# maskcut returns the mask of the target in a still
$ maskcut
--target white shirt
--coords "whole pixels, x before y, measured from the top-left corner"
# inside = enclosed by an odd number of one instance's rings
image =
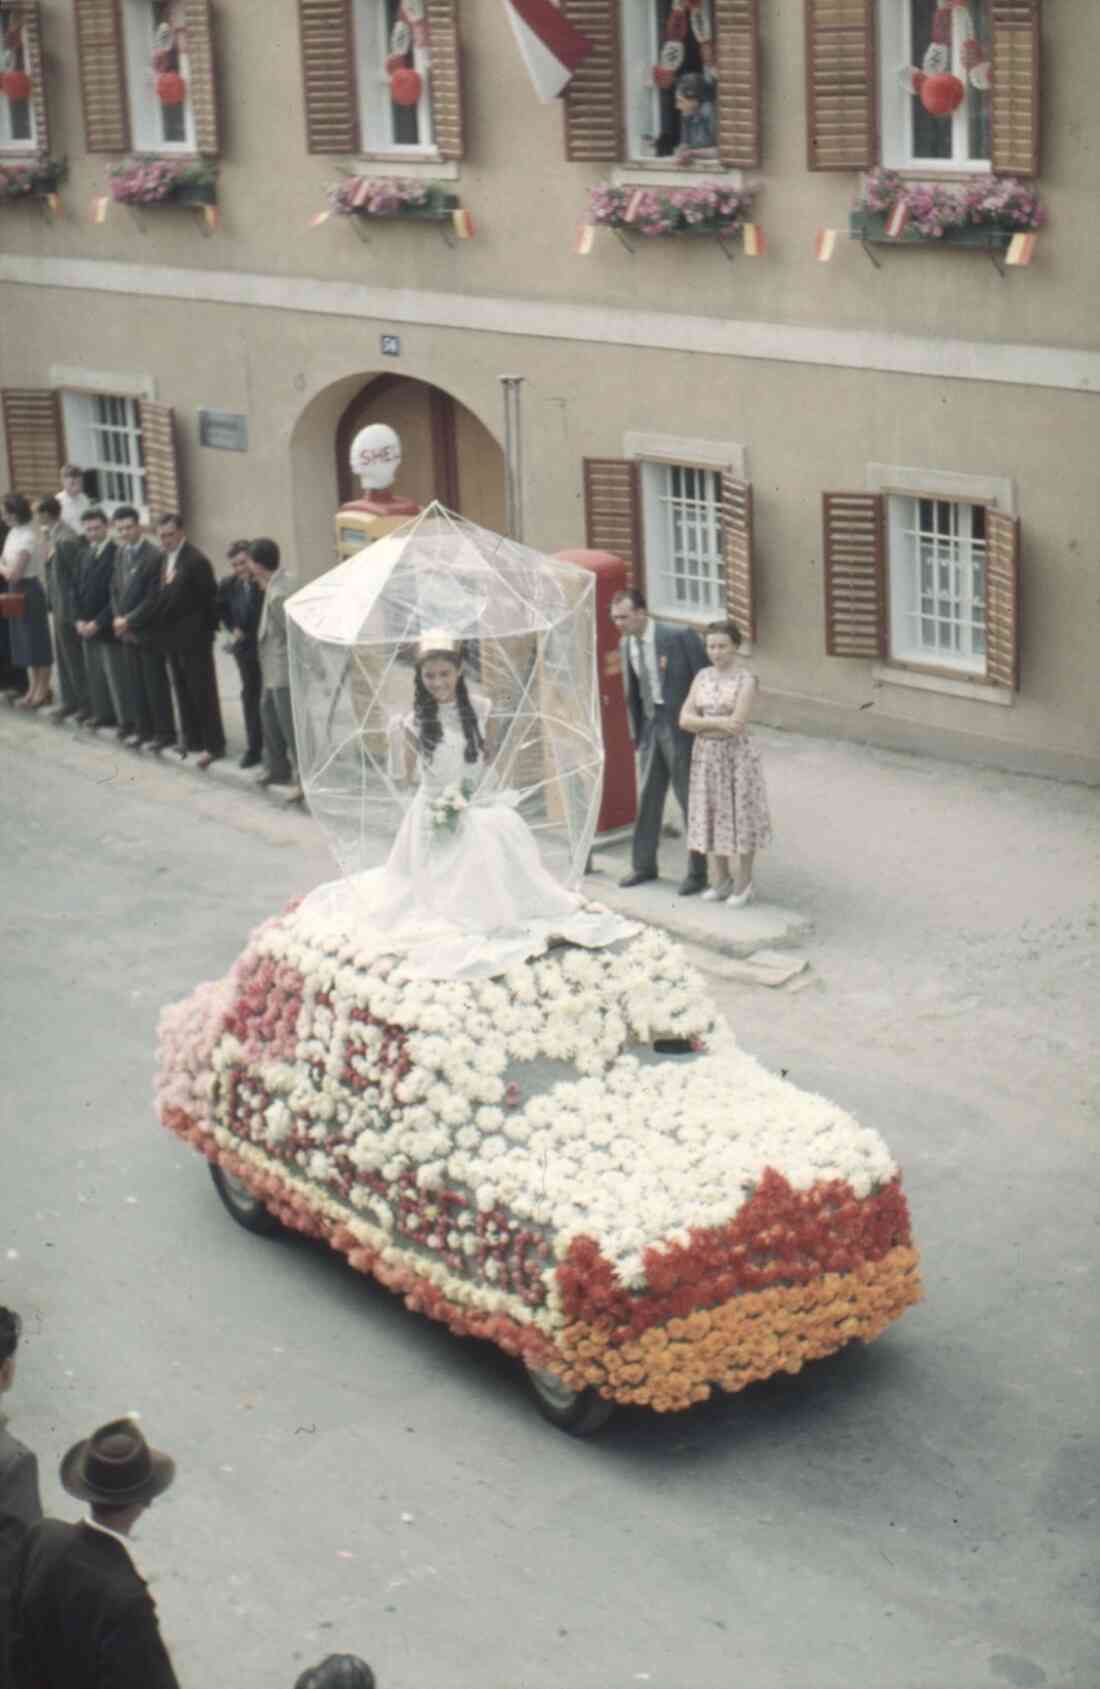
[[[630,658],[632,667],[640,679],[641,675],[640,662],[645,661],[655,705],[663,703],[663,694],[656,650],[656,629],[653,619],[648,617],[642,636],[631,635]]]
[[[81,516],[86,509],[91,508],[91,501],[86,493],[71,495],[65,489],[57,494],[61,509],[61,519],[77,533],[81,533]]]
[[[37,578],[41,572],[47,549],[47,542],[31,523],[11,528],[4,542],[2,557],[3,566],[9,575],[9,581],[12,587],[20,580]],[[20,569],[17,560],[22,554],[29,554],[27,562]]]
[[[185,541],[181,541],[174,551],[168,555],[166,561],[165,580],[165,584],[171,583],[175,575],[177,559]]]

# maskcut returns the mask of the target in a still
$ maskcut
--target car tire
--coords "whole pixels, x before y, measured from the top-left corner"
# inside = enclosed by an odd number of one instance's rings
[[[614,1413],[616,1404],[599,1395],[595,1389],[589,1388],[578,1392],[570,1390],[554,1373],[527,1366],[527,1378],[540,1413],[555,1427],[577,1437],[589,1436],[600,1430]]]
[[[231,1217],[243,1228],[254,1235],[271,1236],[280,1230],[279,1222],[252,1193],[245,1184],[215,1163],[210,1163],[210,1173],[219,1197]]]

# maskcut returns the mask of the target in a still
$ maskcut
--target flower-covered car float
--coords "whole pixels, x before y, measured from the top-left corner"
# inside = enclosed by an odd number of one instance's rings
[[[718,1388],[729,1392],[879,1334],[920,1296],[917,1258],[898,1169],[881,1138],[823,1098],[800,1091],[744,1053],[677,945],[652,928],[595,952],[564,944],[493,979],[445,980],[404,977],[400,957],[364,955],[301,907],[260,926],[230,973],[163,1012],[158,1100],[162,1123],[205,1154],[228,1212],[253,1232],[288,1226],[318,1238],[455,1333],[486,1338],[523,1361],[545,1416],[575,1434],[596,1430],[619,1402],[682,1410]]]

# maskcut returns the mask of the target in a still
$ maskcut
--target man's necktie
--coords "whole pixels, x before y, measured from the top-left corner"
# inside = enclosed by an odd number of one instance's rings
[[[635,637],[639,683],[645,719],[651,719],[655,712],[655,702],[644,642],[641,638]]]

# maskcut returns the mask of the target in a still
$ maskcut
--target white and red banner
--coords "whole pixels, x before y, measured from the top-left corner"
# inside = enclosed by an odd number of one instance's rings
[[[593,43],[571,23],[551,0],[503,0],[519,49],[539,99],[548,102],[559,96],[567,86],[574,72],[593,50]]]

